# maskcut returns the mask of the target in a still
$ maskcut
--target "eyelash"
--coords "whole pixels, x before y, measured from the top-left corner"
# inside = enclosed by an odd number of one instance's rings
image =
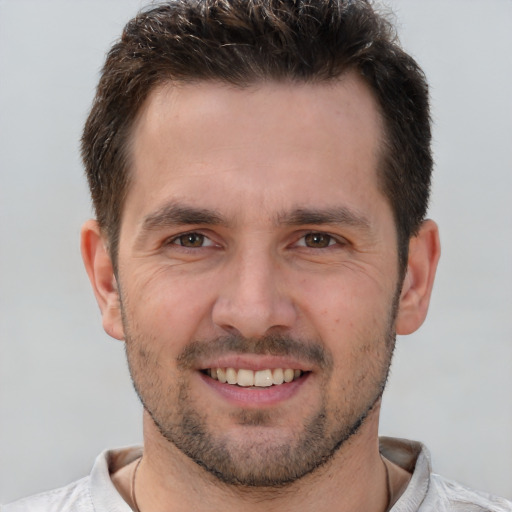
[[[317,250],[322,249],[326,249],[335,245],[339,245],[340,241],[334,236],[324,232],[311,231],[302,235],[296,243],[295,245],[309,249]],[[309,242],[315,242],[315,238],[321,244],[322,241],[327,244],[319,247],[312,247],[306,244]],[[311,239],[308,241],[308,237]],[[304,243],[298,243],[302,241]]]
[[[348,243],[328,233],[320,231],[310,231],[303,234],[293,245],[299,247],[303,247],[307,249],[318,250],[326,249],[333,246],[338,245],[344,246]],[[190,250],[199,249],[207,247],[212,247],[216,245],[208,236],[196,231],[191,231],[176,236],[168,240],[165,244],[178,246],[185,250]],[[314,237],[327,239],[326,241],[326,245],[319,247],[314,247],[308,246],[306,241],[307,237]],[[182,242],[185,237],[197,237],[201,240],[201,245],[193,246],[188,246],[178,242],[181,240]],[[210,242],[204,245],[205,241]],[[304,243],[298,243],[302,241]]]
[[[199,232],[191,231],[192,232],[183,233],[170,239],[167,243],[170,245],[176,245],[185,249],[192,249],[208,247],[214,246],[215,244],[209,237]],[[197,246],[191,245],[193,246],[187,246],[182,243],[178,243],[179,241],[184,239],[186,237],[199,237],[202,241],[201,245]],[[210,242],[206,245],[204,245],[204,241]]]

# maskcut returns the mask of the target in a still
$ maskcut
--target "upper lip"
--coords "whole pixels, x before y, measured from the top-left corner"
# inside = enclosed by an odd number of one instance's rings
[[[286,369],[298,369],[304,371],[310,371],[313,369],[311,364],[297,359],[285,356],[280,356],[253,354],[227,354],[201,363],[198,369],[203,370],[210,368],[223,368],[246,369],[256,371],[268,369],[275,369],[279,368]]]

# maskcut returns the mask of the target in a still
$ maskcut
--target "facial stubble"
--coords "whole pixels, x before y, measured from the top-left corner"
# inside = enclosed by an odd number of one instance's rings
[[[386,330],[378,341],[372,340],[358,348],[372,357],[371,349],[377,347],[384,349],[367,373],[371,379],[366,383],[367,375],[361,375],[361,391],[354,394],[365,397],[364,402],[350,403],[343,396],[342,406],[329,404],[327,384],[333,371],[332,356],[320,342],[303,341],[280,335],[272,335],[253,340],[233,335],[206,341],[196,341],[189,344],[177,358],[177,374],[172,385],[166,388],[159,377],[161,362],[150,348],[156,340],[147,339],[131,330],[123,307],[123,321],[125,330],[127,358],[134,387],[144,407],[162,436],[198,465],[225,484],[239,486],[268,488],[285,486],[327,464],[345,443],[357,433],[382,396],[388,375],[395,343],[394,326],[398,301],[398,292],[390,309]],[[199,355],[218,355],[229,352],[281,355],[293,355],[304,361],[310,361],[322,369],[321,403],[303,421],[301,427],[292,440],[283,436],[282,440],[273,425],[276,413],[263,410],[238,410],[231,413],[230,421],[247,430],[247,440],[234,439],[227,433],[217,431],[209,426],[208,416],[191,396],[188,375]],[[346,389],[339,389],[342,397]]]

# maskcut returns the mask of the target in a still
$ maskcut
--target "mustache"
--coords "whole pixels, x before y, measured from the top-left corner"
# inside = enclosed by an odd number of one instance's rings
[[[333,365],[332,355],[318,342],[307,341],[280,334],[271,334],[256,338],[247,338],[239,334],[234,333],[221,336],[208,340],[196,340],[187,345],[177,358],[178,368],[183,369],[191,369],[197,367],[198,361],[221,356],[227,353],[285,356],[291,356],[324,369],[330,369]]]

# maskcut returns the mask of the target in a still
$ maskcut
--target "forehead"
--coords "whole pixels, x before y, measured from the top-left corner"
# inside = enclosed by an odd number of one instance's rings
[[[357,201],[370,189],[375,192],[377,185],[377,170],[382,137],[381,120],[376,102],[365,83],[355,74],[350,73],[335,81],[318,84],[265,82],[242,88],[211,82],[162,86],[152,92],[141,110],[133,130],[131,148],[132,178],[126,204],[141,212],[172,199],[186,202],[200,198],[204,206],[218,207],[218,194],[239,198],[244,197],[247,202],[232,201],[233,207],[258,202],[261,209],[276,210],[277,206],[301,207],[306,202],[328,201],[331,193],[333,202],[344,199]],[[222,206],[228,210],[229,205],[225,202]]]

